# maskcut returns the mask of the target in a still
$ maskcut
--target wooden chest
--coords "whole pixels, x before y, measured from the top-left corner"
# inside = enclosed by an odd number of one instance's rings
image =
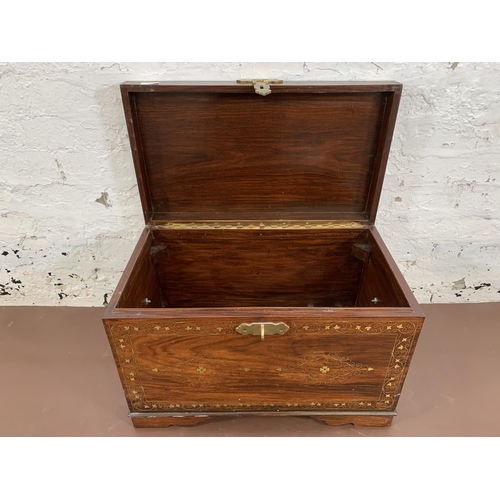
[[[189,425],[223,416],[308,416],[332,424],[390,426],[424,319],[421,310],[374,225],[402,87],[398,82],[354,83],[144,83],[123,83],[122,96],[146,226],[103,317],[103,320],[135,427]]]

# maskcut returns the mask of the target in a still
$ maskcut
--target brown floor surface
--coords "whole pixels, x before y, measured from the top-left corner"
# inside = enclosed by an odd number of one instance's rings
[[[0,307],[0,369],[2,412],[0,423],[0,436],[500,436],[500,303],[422,306],[427,317],[398,407],[398,414],[390,428],[373,428],[346,426],[331,427],[308,418],[243,417],[214,421],[189,428],[173,427],[165,429],[135,429],[127,416],[128,411],[111,353],[101,322],[102,308],[38,307]]]

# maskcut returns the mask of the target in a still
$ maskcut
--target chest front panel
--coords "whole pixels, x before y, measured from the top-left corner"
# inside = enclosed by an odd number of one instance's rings
[[[421,326],[420,319],[408,320],[387,319],[375,320],[345,319],[337,321],[329,319],[289,320],[290,330],[284,334],[269,335],[262,340],[260,336],[242,335],[235,331],[241,320],[220,319],[209,321],[132,321],[115,323],[107,329],[118,358],[121,376],[131,408],[135,411],[166,411],[174,409],[188,411],[244,411],[268,409],[297,410],[306,408],[321,409],[389,410],[394,408],[406,373],[408,363]]]

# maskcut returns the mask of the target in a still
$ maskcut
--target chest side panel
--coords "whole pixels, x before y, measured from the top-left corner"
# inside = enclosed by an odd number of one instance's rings
[[[107,329],[129,405],[133,411],[201,411],[310,410],[393,410],[396,405],[421,326],[421,318],[400,320],[396,319],[356,320],[308,319],[284,321],[291,327],[284,335],[267,336],[263,342],[259,336],[243,336],[234,329],[246,319],[240,320],[196,320],[170,321],[132,320],[107,324]]]

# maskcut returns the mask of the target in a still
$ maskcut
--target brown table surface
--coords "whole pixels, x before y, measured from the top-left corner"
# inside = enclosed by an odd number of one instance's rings
[[[127,416],[128,411],[111,353],[101,322],[102,308],[40,307],[2,307],[0,319],[0,368],[2,412],[0,420],[0,436],[500,436],[500,303],[424,305],[426,320],[398,407],[398,414],[390,428],[373,428],[348,426],[332,427],[304,417],[250,417],[221,419],[193,427],[172,427],[164,429],[135,429]]]

